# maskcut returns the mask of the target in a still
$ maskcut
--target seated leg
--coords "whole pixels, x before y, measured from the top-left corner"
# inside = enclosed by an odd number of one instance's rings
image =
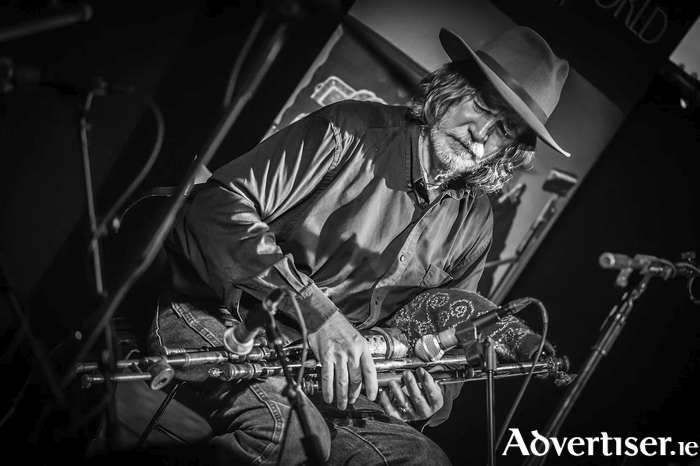
[[[353,466],[395,465],[421,466],[430,465],[451,465],[449,459],[439,446],[416,429],[400,420],[385,415],[381,406],[361,395],[347,412],[362,414],[363,416],[348,415],[319,399],[313,399],[331,427],[331,448],[329,464]]]
[[[277,464],[278,455],[282,455],[281,464],[290,465],[301,464],[307,461],[307,453],[302,442],[304,435],[297,416],[283,392],[287,384],[285,377],[271,377],[256,381],[226,382],[209,377],[206,364],[176,369],[176,377],[190,381],[189,385],[198,395],[181,402],[207,419],[213,430],[213,437],[209,443],[219,464]],[[231,315],[223,309],[207,309],[187,303],[161,303],[149,339],[150,352],[155,352],[157,346],[194,348],[222,346],[221,339],[226,328],[231,325]],[[330,434],[322,417],[305,396],[301,394],[306,415],[324,461],[328,458],[330,447]]]

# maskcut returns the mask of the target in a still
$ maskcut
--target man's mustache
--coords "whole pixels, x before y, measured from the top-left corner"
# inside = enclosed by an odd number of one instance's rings
[[[464,136],[458,133],[449,131],[444,131],[447,136],[452,138],[461,144],[470,154],[475,161],[480,161],[484,156],[484,146],[483,144],[473,140],[470,136]]]

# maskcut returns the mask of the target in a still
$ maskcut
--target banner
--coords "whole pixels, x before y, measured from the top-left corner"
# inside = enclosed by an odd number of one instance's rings
[[[669,61],[669,57],[700,14],[700,2],[693,2],[673,0],[566,0],[521,2],[508,0],[492,0],[492,3],[517,23],[531,27],[547,37],[557,53],[567,58],[575,69],[611,100],[626,114],[634,107],[662,66]]]

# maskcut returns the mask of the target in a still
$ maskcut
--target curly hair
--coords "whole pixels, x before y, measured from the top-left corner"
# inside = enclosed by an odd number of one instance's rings
[[[432,127],[443,117],[451,106],[468,97],[473,97],[495,111],[511,109],[473,60],[465,60],[445,64],[423,78],[418,85],[418,92],[409,106],[409,116],[420,123]],[[478,168],[451,183],[451,187],[461,187],[466,188],[476,195],[490,194],[500,191],[506,182],[510,180],[515,172],[527,168],[534,156],[536,137],[534,131],[529,128],[513,142],[503,149],[501,154],[489,160]]]

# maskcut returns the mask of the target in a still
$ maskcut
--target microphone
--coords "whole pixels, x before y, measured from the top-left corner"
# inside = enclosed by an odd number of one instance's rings
[[[622,270],[627,269],[642,269],[647,266],[653,261],[657,260],[655,257],[643,255],[637,255],[632,258],[623,254],[605,252],[599,258],[599,263],[602,268]]]
[[[223,342],[225,349],[229,352],[240,356],[244,356],[250,353],[254,345],[254,340],[258,333],[268,322],[271,314],[275,313],[277,308],[284,296],[283,290],[279,288],[275,288],[262,300],[262,306],[258,306],[249,312],[245,320],[235,327],[228,328],[224,333]]]
[[[71,71],[63,72],[56,70],[47,69],[32,65],[18,64],[8,57],[0,57],[0,93],[9,93],[16,89],[31,90],[36,90],[43,87],[50,87],[63,94],[76,95],[91,92],[96,95],[103,96],[113,94],[130,94],[136,91],[134,86],[115,83],[105,80],[102,76],[88,78],[73,76]]]
[[[620,288],[627,287],[631,273],[636,270],[643,274],[648,274],[660,276],[666,280],[675,274],[676,270],[674,265],[668,261],[649,255],[637,254],[632,258],[623,254],[611,253],[607,252],[602,254],[599,258],[599,263],[602,268],[607,269],[615,269],[620,271],[616,280],[616,286]]]
[[[514,300],[503,306],[497,307],[490,311],[437,334],[431,334],[422,336],[416,343],[414,347],[414,352],[417,357],[424,361],[437,361],[443,356],[445,352],[460,344],[464,346],[477,340],[479,334],[482,330],[507,316],[512,315],[517,313],[536,300],[529,297]]]

